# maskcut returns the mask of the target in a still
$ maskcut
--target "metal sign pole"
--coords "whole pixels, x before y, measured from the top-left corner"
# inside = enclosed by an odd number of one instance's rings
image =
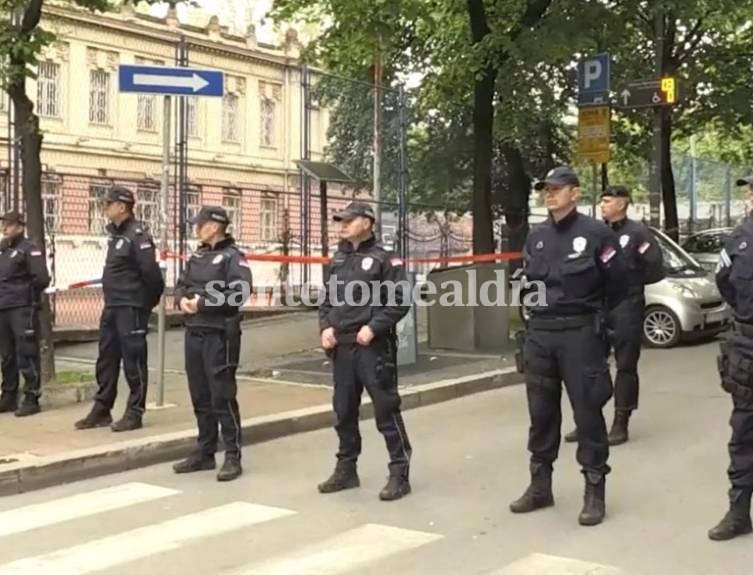
[[[167,284],[167,264],[165,255],[168,251],[168,204],[169,182],[170,156],[171,102],[171,97],[167,94],[164,98],[163,121],[163,147],[161,193],[161,212],[160,216],[161,228],[161,234],[159,262],[165,284]],[[164,404],[165,390],[165,350],[166,328],[166,294],[164,290],[159,303],[158,326],[158,391],[157,406],[161,408]]]

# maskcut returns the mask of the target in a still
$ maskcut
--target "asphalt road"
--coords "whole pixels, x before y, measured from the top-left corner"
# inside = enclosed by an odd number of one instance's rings
[[[407,412],[406,421],[414,447],[413,493],[401,502],[383,503],[376,497],[386,478],[385,448],[371,421],[363,422],[364,452],[360,467],[362,488],[328,496],[318,495],[315,485],[329,474],[333,460],[334,432],[325,430],[258,445],[244,451],[246,474],[233,484],[217,484],[212,472],[176,477],[167,464],[0,500],[0,575],[81,575],[87,573],[158,575],[166,573],[252,575],[375,574],[502,575],[748,575],[753,564],[753,535],[724,543],[709,542],[705,533],[725,512],[729,398],[719,389],[714,368],[714,344],[643,354],[641,409],[633,420],[632,442],[613,449],[607,489],[608,518],[601,526],[588,528],[577,525],[583,488],[572,445],[563,445],[555,473],[555,507],[524,516],[509,514],[508,503],[519,495],[527,483],[526,437],[528,421],[522,385]],[[566,430],[571,425],[570,407],[565,407]]]

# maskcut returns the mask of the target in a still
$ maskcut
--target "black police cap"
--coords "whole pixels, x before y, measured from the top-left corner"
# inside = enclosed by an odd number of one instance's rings
[[[629,199],[631,198],[631,193],[629,189],[625,186],[621,185],[610,185],[602,192],[601,197],[619,197]]]
[[[194,218],[189,219],[189,224],[199,225],[203,225],[203,224],[211,221],[226,225],[229,224],[230,220],[226,210],[219,206],[203,206]]]
[[[543,190],[545,186],[549,185],[557,187],[571,186],[578,187],[580,186],[579,179],[573,170],[566,166],[559,166],[549,171],[544,178],[537,182],[534,187],[537,191]]]
[[[739,186],[743,186],[753,184],[753,175],[750,175],[743,178],[741,178],[736,181],[736,185]]]
[[[365,217],[375,221],[375,216],[373,208],[369,205],[367,203],[354,201],[349,204],[345,209],[335,214],[332,218],[336,221],[347,221],[359,217]]]
[[[108,203],[115,202],[122,202],[126,204],[135,204],[135,200],[133,192],[127,188],[122,186],[113,186],[107,190],[104,196],[104,201]]]
[[[20,212],[16,211],[10,211],[1,216],[0,221],[9,223],[13,223],[23,225],[25,225],[25,221],[23,216]]]

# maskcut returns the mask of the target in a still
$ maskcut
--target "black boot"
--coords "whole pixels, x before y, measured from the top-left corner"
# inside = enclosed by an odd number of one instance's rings
[[[112,422],[112,418],[109,410],[105,409],[98,404],[95,404],[87,416],[75,423],[75,428],[81,430],[109,426]]]
[[[242,473],[242,468],[240,460],[237,456],[226,456],[223,465],[217,475],[217,481],[224,482],[233,480],[239,477]]]
[[[3,393],[0,397],[0,413],[13,412],[17,409],[17,398],[16,394],[7,393]]]
[[[403,497],[411,492],[411,487],[409,481],[408,467],[397,467],[390,470],[390,474],[386,485],[381,491],[379,495],[380,500],[385,501],[393,501]]]
[[[628,432],[628,425],[631,413],[629,410],[616,410],[614,416],[613,424],[608,436],[609,445],[613,446],[622,444],[628,441],[629,437]]]
[[[114,432],[120,432],[136,430],[142,427],[143,425],[141,416],[133,414],[127,413],[119,420],[111,425],[111,430]]]
[[[577,433],[577,429],[575,429],[570,432],[564,436],[564,440],[568,443],[572,443],[577,442],[578,438]]]
[[[602,522],[605,515],[605,476],[597,473],[584,473],[585,477],[585,485],[584,504],[578,519],[580,524],[586,526],[593,526]]]
[[[730,509],[718,525],[711,529],[708,533],[710,539],[716,541],[723,541],[732,539],[737,536],[749,533],[753,530],[751,523],[750,510],[752,489],[731,488],[729,492]]]
[[[20,406],[15,412],[15,416],[20,417],[30,416],[39,413],[41,410],[39,403],[38,398],[34,395],[27,394],[22,401]]]
[[[334,493],[346,489],[355,488],[360,486],[360,480],[357,474],[356,466],[355,462],[344,462],[338,461],[333,474],[324,482],[318,485],[318,489],[320,493]]]
[[[552,489],[552,468],[550,464],[540,463],[531,463],[530,467],[531,479],[531,483],[522,496],[509,505],[512,513],[527,513],[542,508],[548,507],[554,505]]]
[[[214,456],[210,456],[195,452],[185,459],[173,465],[173,469],[176,474],[182,474],[215,469],[216,465]]]

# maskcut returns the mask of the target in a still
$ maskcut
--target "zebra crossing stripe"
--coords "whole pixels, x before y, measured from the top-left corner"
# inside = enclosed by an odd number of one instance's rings
[[[274,558],[261,565],[234,571],[237,575],[318,575],[324,574],[333,575],[355,572],[366,565],[394,554],[416,548],[441,539],[443,535],[374,524],[368,524],[350,530],[321,542],[313,544],[279,558]]]
[[[42,503],[35,504],[7,511],[0,512],[0,537],[24,532],[62,522],[89,516],[167,497],[180,493],[180,491],[143,483],[133,482]]]
[[[622,575],[623,571],[615,567],[577,560],[569,558],[543,554],[534,553],[510,564],[500,570],[496,570],[486,575]]]
[[[136,560],[177,549],[189,542],[295,514],[289,510],[243,502],[235,502],[150,525],[38,556],[21,559],[0,566],[0,575],[83,575],[107,569]]]

